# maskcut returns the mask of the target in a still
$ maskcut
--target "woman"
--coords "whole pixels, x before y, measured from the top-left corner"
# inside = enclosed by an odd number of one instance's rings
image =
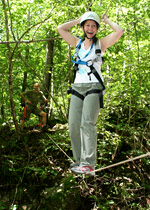
[[[123,32],[122,28],[114,22],[110,21],[106,15],[102,15],[102,21],[110,26],[113,30],[113,32],[107,36],[97,41],[97,40],[96,35],[97,31],[100,26],[100,20],[98,15],[94,12],[89,11],[83,14],[82,18],[65,23],[57,27],[59,33],[64,40],[75,48],[77,47],[76,53],[76,61],[72,60],[75,64],[76,68],[76,74],[74,84],[72,84],[71,98],[69,116],[69,128],[73,154],[75,161],[71,166],[71,170],[75,173],[80,174],[88,174],[94,177],[95,173],[96,156],[97,140],[96,123],[98,116],[100,108],[100,96],[104,88],[102,75],[100,69],[101,64],[100,59],[95,59],[97,58],[96,51],[96,46],[98,41],[99,46],[101,49],[101,57],[102,57],[106,49],[111,46],[122,36]],[[84,40],[82,41],[78,38],[73,36],[68,30],[79,23],[84,33]],[[98,76],[97,76],[92,72],[93,68]],[[90,60],[91,64],[88,64]]]

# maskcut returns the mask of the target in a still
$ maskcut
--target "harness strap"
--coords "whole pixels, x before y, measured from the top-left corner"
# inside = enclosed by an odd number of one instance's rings
[[[97,42],[95,44],[95,53],[97,56],[96,61],[98,61],[104,63],[104,57],[102,56],[101,45],[100,47],[100,42],[98,39]]]
[[[96,70],[93,66],[93,64],[89,66],[89,67],[91,71],[91,72],[88,73],[89,77],[92,72],[94,75],[100,83],[102,86],[104,91],[105,89],[105,87],[103,82],[100,76]]]
[[[23,120],[23,124],[24,124],[26,116],[27,106],[25,104],[24,109],[24,114],[22,122]]]
[[[26,116],[27,106],[25,104],[24,111],[24,118],[26,118]]]
[[[103,91],[104,90],[94,89],[89,91],[86,93],[86,97],[89,93],[90,94],[96,93],[99,94],[100,106],[100,108],[104,108],[104,106],[103,97],[104,97],[102,93]]]
[[[76,48],[76,51],[72,57],[71,61],[74,63],[74,80],[75,78],[76,72],[78,71],[78,67],[79,63],[81,65],[86,65],[90,68],[91,72],[88,73],[89,78],[90,78],[90,74],[93,73],[94,75],[100,83],[102,86],[104,91],[105,87],[104,84],[100,76],[96,70],[93,65],[93,61],[91,60],[87,61],[83,61],[79,58],[80,59],[76,61],[76,60],[78,56],[78,51],[80,50],[81,44],[84,41],[81,39],[78,44]],[[101,56],[101,52],[99,40],[97,40],[97,42],[95,44],[95,52],[97,56],[97,59],[95,60],[103,62],[103,57]],[[82,59],[86,58],[89,54],[91,50],[92,49],[94,44],[92,44],[90,49],[88,53],[86,54],[84,58],[82,58]],[[76,58],[74,62],[73,57],[75,57]]]
[[[91,90],[86,92],[85,96],[84,96],[75,90],[71,88],[72,89],[67,90],[67,93],[70,94],[70,93],[76,96],[82,100],[84,100],[85,97],[90,94],[95,94],[93,93],[99,94],[100,105],[100,109],[101,108],[105,107],[103,105],[103,97],[102,90],[96,89]]]
[[[74,54],[71,59],[71,61],[75,64],[77,64],[86,65],[86,61],[82,61],[78,56],[78,52],[79,51],[81,47],[81,42],[82,44],[83,40],[82,38],[76,48],[76,50]],[[87,53],[82,59],[84,59],[89,55],[91,51],[94,46],[94,44],[92,44],[89,51]],[[80,59],[77,61],[76,62],[77,57]],[[73,60],[73,57],[75,57],[75,60]]]
[[[67,89],[67,93],[70,94],[70,93],[76,96],[82,100],[84,100],[85,97],[81,94],[75,90],[71,88],[68,90]]]

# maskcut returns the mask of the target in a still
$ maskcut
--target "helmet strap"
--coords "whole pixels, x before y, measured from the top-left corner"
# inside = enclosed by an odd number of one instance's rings
[[[93,40],[94,44],[95,42],[95,38],[97,41],[96,35],[95,35],[91,38],[89,38],[85,32],[84,30],[84,37],[85,37],[91,41]]]

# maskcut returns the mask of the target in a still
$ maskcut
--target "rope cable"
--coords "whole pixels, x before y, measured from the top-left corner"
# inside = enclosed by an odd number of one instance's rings
[[[47,134],[47,135],[52,142],[60,149],[69,160],[73,163],[74,162],[66,153],[53,139]]]
[[[135,158],[128,158],[127,160],[121,161],[117,163],[109,165],[105,167],[99,168],[101,169],[94,170],[94,172],[99,172],[104,170],[109,169],[113,167],[115,167],[129,162],[140,159],[146,157],[150,156],[150,152],[145,153],[147,154],[143,154],[139,156],[133,157]],[[73,163],[74,162],[66,153],[52,138],[47,134],[47,135],[52,142],[61,150],[68,159],[69,160]]]
[[[149,156],[150,156],[150,152],[147,153],[133,158],[130,158],[126,160],[113,164],[99,169],[93,171],[96,172],[97,172],[111,168],[116,166],[121,165],[125,163],[133,161],[139,159]]]
[[[108,11],[113,1],[114,0],[111,0],[111,1],[104,14],[107,14]]]

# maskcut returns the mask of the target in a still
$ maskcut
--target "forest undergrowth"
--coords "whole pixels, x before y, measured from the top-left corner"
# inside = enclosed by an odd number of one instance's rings
[[[146,210],[150,209],[150,161],[149,157],[140,159],[101,171],[97,172],[95,177],[90,177],[81,175],[77,176],[71,173],[70,168],[70,161],[68,157],[72,158],[72,154],[67,124],[63,125],[58,124],[54,129],[50,129],[45,133],[35,130],[32,127],[26,128],[19,141],[14,130],[11,126],[7,125],[1,127],[0,134],[0,143],[1,141],[0,156],[1,167],[0,174],[0,210],[56,210],[64,210],[68,209],[73,210],[94,210],[98,209],[103,210],[128,210],[132,209],[139,210]],[[138,129],[134,132],[130,127],[125,127],[124,130],[117,131],[106,123],[105,129],[98,126],[97,169],[119,162],[132,157],[147,153],[150,148],[149,133],[147,132],[143,137]]]

